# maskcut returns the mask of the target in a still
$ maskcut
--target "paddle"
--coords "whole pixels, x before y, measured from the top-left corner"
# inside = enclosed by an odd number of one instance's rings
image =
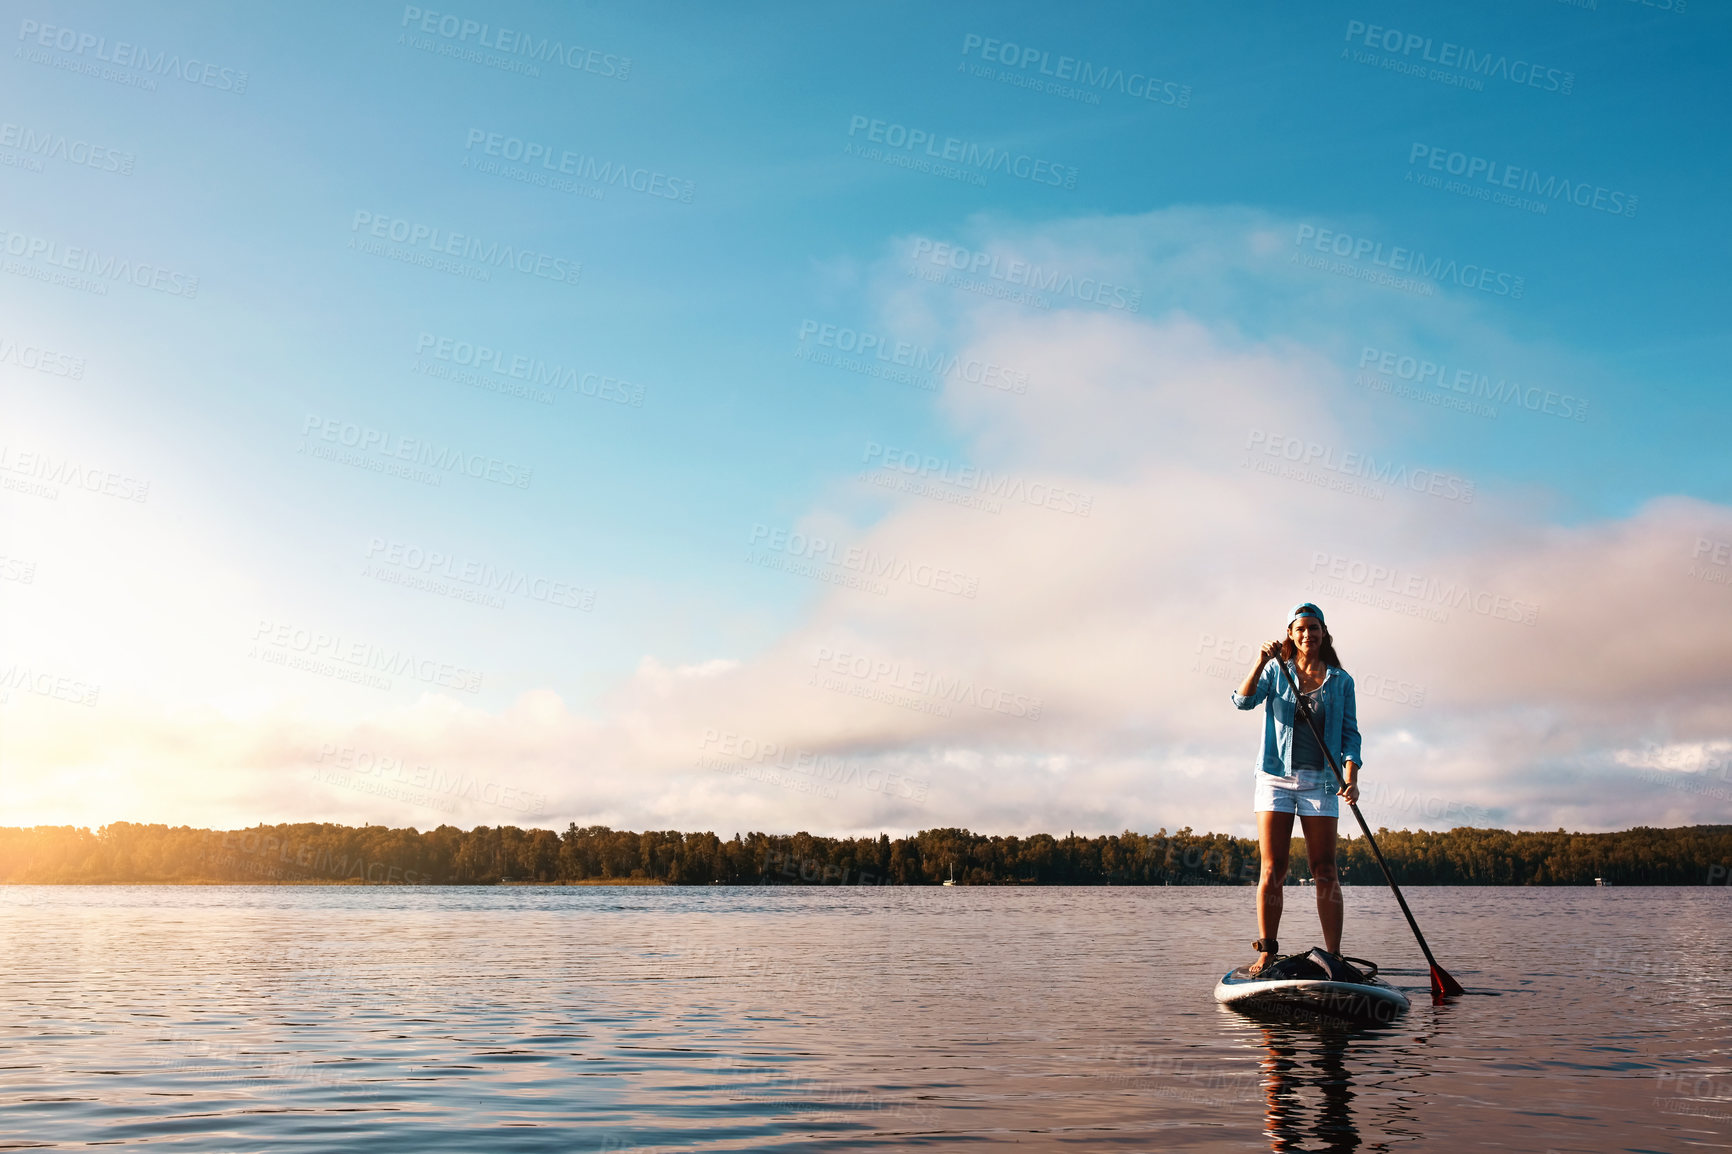
[[[1464,988],[1436,961],[1374,839],[1367,823],[1355,802],[1349,801],[1349,805],[1396,900],[1430,966],[1431,986],[1434,994],[1439,997],[1465,994]],[[1321,734],[1304,695],[1298,692],[1297,670],[1291,679],[1295,692],[1297,716],[1305,721],[1334,776],[1345,787],[1345,780]],[[1283,680],[1288,681],[1283,661],[1277,657],[1275,664]]]

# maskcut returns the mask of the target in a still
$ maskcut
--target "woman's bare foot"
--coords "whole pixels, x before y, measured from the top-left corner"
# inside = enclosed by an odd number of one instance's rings
[[[1260,952],[1257,959],[1252,965],[1247,968],[1247,971],[1250,976],[1255,976],[1274,960],[1274,954],[1267,952]]]

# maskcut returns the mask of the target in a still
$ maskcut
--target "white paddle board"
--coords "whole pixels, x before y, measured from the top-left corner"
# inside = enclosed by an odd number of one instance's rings
[[[1276,1016],[1324,1017],[1368,1023],[1389,1023],[1411,1008],[1404,993],[1376,976],[1376,967],[1362,962],[1367,973],[1355,966],[1347,969],[1353,980],[1330,980],[1325,969],[1302,954],[1274,960],[1254,977],[1245,966],[1225,974],[1214,989],[1215,1000],[1236,1009]]]

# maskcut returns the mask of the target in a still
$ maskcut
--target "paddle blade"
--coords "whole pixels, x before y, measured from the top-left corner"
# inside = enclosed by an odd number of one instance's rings
[[[1430,970],[1431,984],[1433,995],[1438,997],[1457,996],[1465,994],[1464,988],[1450,975],[1439,966],[1433,963]]]

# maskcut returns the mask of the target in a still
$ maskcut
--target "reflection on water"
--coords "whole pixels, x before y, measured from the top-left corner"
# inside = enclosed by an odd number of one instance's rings
[[[1712,956],[1729,899],[1727,890],[1423,890],[1409,895],[1442,959],[1469,985],[1507,995],[1432,1004],[1417,951],[1385,891],[1349,889],[1348,941],[1415,999],[1409,1016],[1379,1030],[1252,1019],[1212,1002],[1214,981],[1243,957],[1252,891],[1219,889],[530,889],[150,887],[6,888],[0,903],[0,1148],[154,1147],[203,1152],[403,1151],[924,1150],[1006,1145],[1066,1151],[1459,1149],[1495,1141],[1512,1150],[1726,1150],[1732,998],[1718,977],[1694,966],[1656,971],[1651,959]],[[1581,940],[1619,943],[1587,958]]]
[[[1409,1141],[1423,1137],[1423,1129],[1412,1125],[1425,1105],[1404,1083],[1420,1084],[1433,1064],[1427,1056],[1462,1003],[1434,1000],[1424,988],[1425,970],[1405,971],[1407,989],[1415,1008],[1411,1016],[1386,1025],[1367,1025],[1321,1016],[1303,1009],[1250,1011],[1221,1009],[1239,1020],[1229,1026],[1253,1035],[1263,1051],[1259,1066],[1264,1113],[1264,1135],[1275,1154],[1298,1151],[1344,1154],[1362,1149],[1389,1150],[1392,1140]],[[1355,1110],[1361,1079],[1377,1089],[1368,1111]],[[1359,1112],[1371,1114],[1365,1123],[1372,1139],[1368,1144],[1362,1136]],[[1385,973],[1385,979],[1401,986],[1403,973]],[[1484,989],[1468,995],[1498,993]]]
[[[1313,1028],[1267,1025],[1262,1027],[1267,1056],[1261,1064],[1266,1095],[1266,1133],[1273,1151],[1312,1150],[1343,1154],[1359,1149],[1360,1139],[1352,1115],[1353,1090],[1346,1056],[1356,1027],[1343,1024],[1320,1023]]]

